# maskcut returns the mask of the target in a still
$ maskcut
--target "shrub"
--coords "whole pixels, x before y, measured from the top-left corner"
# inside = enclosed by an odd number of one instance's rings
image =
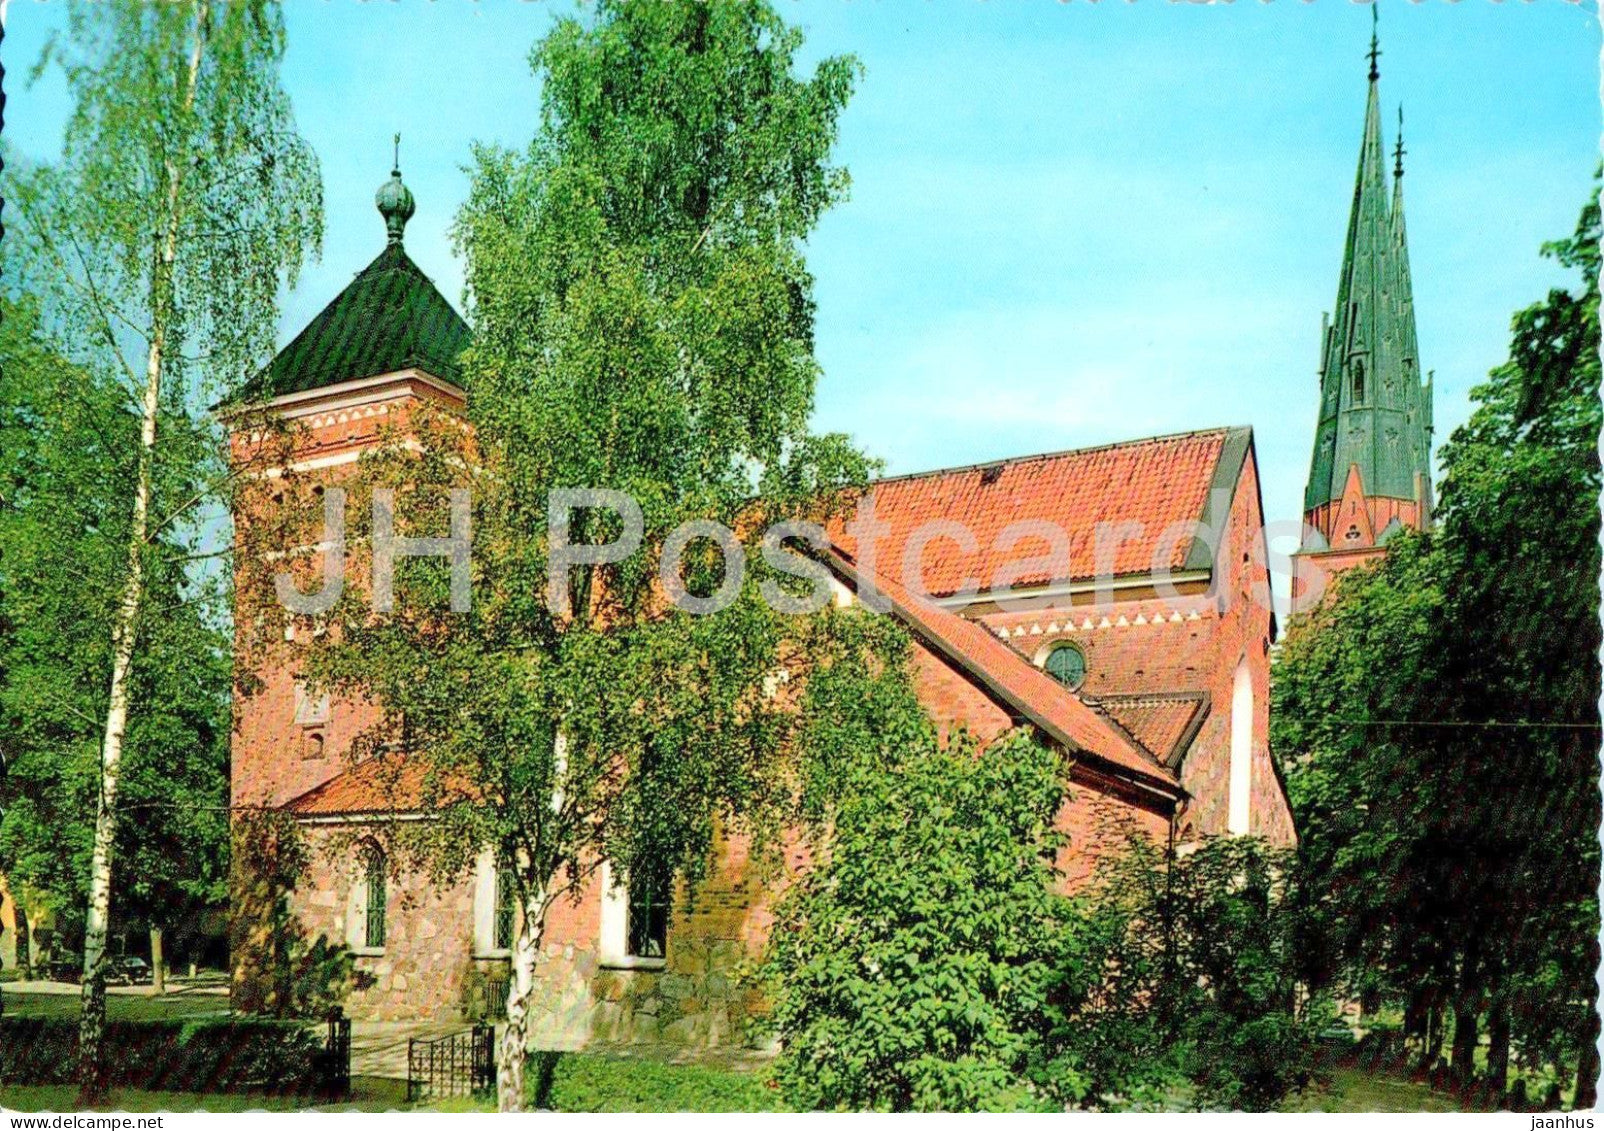
[[[572,1053],[544,1052],[533,1054],[525,1074],[532,1107],[564,1112],[747,1112],[779,1110],[778,1091],[760,1074],[692,1065],[672,1065],[644,1059],[625,1059]]]
[[[1096,1089],[1140,1091],[1142,1085],[1163,1087],[1163,1073],[1188,1080],[1198,1106],[1266,1110],[1310,1079],[1320,1030],[1331,1020],[1325,1001],[1303,998],[1298,981],[1297,914],[1289,891],[1292,857],[1249,837],[1207,840],[1189,854],[1170,860],[1144,842],[1136,842],[1103,873],[1092,911],[1106,984],[1066,1025],[1082,1029],[1072,1041]]]
[[[106,1025],[107,1086],[186,1092],[250,1091],[311,1095],[322,1087],[323,1046],[320,1031],[303,1022],[253,1019],[202,1020],[112,1021]],[[74,1082],[78,1047],[77,1017],[41,1018],[0,1018],[0,1084],[68,1084]]]
[[[944,750],[928,732],[897,772],[870,775],[842,804],[821,860],[781,901],[763,971],[775,1001],[770,1021],[783,1043],[775,1075],[789,1104],[806,1109],[966,1110],[1036,1108],[1048,1103],[1032,1074],[1040,1064],[1049,999],[1073,980],[1077,965],[1072,905],[1054,892],[1054,852],[1062,841],[1052,825],[1064,795],[1060,757],[1018,734],[981,753],[960,735]]]

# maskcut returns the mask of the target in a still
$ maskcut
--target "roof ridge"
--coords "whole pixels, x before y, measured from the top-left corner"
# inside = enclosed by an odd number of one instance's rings
[[[387,271],[404,271],[414,275],[433,286],[433,280],[407,253],[403,245],[397,244],[388,244],[369,263],[354,274],[353,280],[380,274]]]
[[[992,460],[878,477],[870,481],[871,485],[979,471],[1075,455],[1087,455],[1143,445],[1175,441],[1217,434],[1227,435],[1235,431],[1247,431],[1251,425],[1221,425],[1073,448],[1003,458]]]
[[[1142,701],[1167,702],[1177,702],[1194,701],[1208,698],[1208,694],[1202,690],[1192,691],[1117,692],[1105,693],[1092,698],[1083,696],[1083,700],[1100,704],[1115,703],[1134,703]]]

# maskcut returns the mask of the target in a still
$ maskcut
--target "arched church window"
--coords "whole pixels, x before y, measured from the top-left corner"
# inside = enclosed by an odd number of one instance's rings
[[[1080,649],[1073,644],[1061,643],[1053,646],[1046,656],[1043,666],[1047,673],[1064,686],[1072,690],[1077,690],[1084,682],[1086,674],[1086,663],[1084,655]]]
[[[1355,360],[1352,364],[1352,398],[1355,404],[1363,403],[1365,396],[1365,372],[1363,360]]]
[[[387,896],[386,862],[384,852],[375,844],[368,844],[363,854],[364,873],[362,880],[365,899],[362,920],[362,945],[371,949],[380,949],[385,947]]]
[[[513,943],[515,931],[517,899],[515,879],[509,867],[498,867],[494,875],[494,900],[493,905],[492,944],[495,949],[502,950],[510,949]]]

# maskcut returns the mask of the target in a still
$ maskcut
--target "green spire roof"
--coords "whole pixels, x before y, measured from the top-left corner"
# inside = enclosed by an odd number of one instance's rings
[[[236,402],[252,402],[415,367],[452,383],[461,383],[459,358],[472,336],[464,320],[404,251],[402,232],[415,207],[411,192],[402,184],[398,168],[377,193],[376,204],[385,220],[389,239],[381,253],[232,399]]]
[[[1414,500],[1430,489],[1431,388],[1421,380],[1401,192],[1402,146],[1393,154],[1397,164],[1389,203],[1386,155],[1381,133],[1376,40],[1372,38],[1369,88],[1357,172],[1334,313],[1324,321],[1320,376],[1321,402],[1304,511],[1341,499],[1351,466],[1358,468],[1364,494]]]

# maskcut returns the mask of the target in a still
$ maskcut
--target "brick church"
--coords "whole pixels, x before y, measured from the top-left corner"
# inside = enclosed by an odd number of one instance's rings
[[[883,479],[871,486],[877,515],[890,528],[874,560],[895,563],[931,518],[960,522],[976,535],[976,553],[933,540],[924,558],[926,598],[870,567],[845,530],[834,530],[829,557],[838,604],[851,604],[867,582],[883,595],[913,641],[918,694],[941,728],[963,727],[986,742],[1021,726],[1069,755],[1071,793],[1057,821],[1071,836],[1059,865],[1071,889],[1131,833],[1178,845],[1210,835],[1255,835],[1284,846],[1295,840],[1293,819],[1269,740],[1269,651],[1274,636],[1258,464],[1249,427],[1215,428]],[[298,826],[309,849],[285,908],[290,929],[314,945],[350,955],[356,972],[344,1006],[356,1018],[449,1020],[491,1012],[507,981],[513,914],[488,851],[469,874],[443,886],[348,845],[375,819],[414,819],[370,764],[350,759],[351,739],[373,721],[370,707],[309,696],[290,662],[259,667],[254,692],[236,697],[231,800],[240,810],[270,808]],[[1321,408],[1308,494],[1308,559],[1334,571],[1381,549],[1394,528],[1429,520],[1429,386],[1419,385],[1398,183],[1387,203],[1374,66],[1336,318],[1325,329]],[[753,1005],[732,972],[763,945],[775,892],[749,874],[744,842],[725,836],[693,906],[680,897],[666,907],[613,881],[606,866],[574,898],[553,907],[540,966],[532,1029],[536,1040],[570,1047],[594,1041],[737,1042]],[[247,387],[239,400],[289,426],[289,467],[332,480],[423,406],[459,412],[473,393],[456,361],[472,331],[404,251],[404,227],[415,205],[397,170],[377,195],[389,236],[383,250]],[[1025,519],[1055,524],[1070,536],[1070,554],[1052,570],[1018,578],[1014,555],[994,549],[1002,529]],[[252,917],[237,890],[234,948],[236,1002],[250,1002],[276,922]],[[1127,524],[1110,562],[1093,542],[1098,524]],[[237,410],[231,443],[242,454],[262,440]],[[1035,597],[1030,612],[1008,611],[1001,596]]]

